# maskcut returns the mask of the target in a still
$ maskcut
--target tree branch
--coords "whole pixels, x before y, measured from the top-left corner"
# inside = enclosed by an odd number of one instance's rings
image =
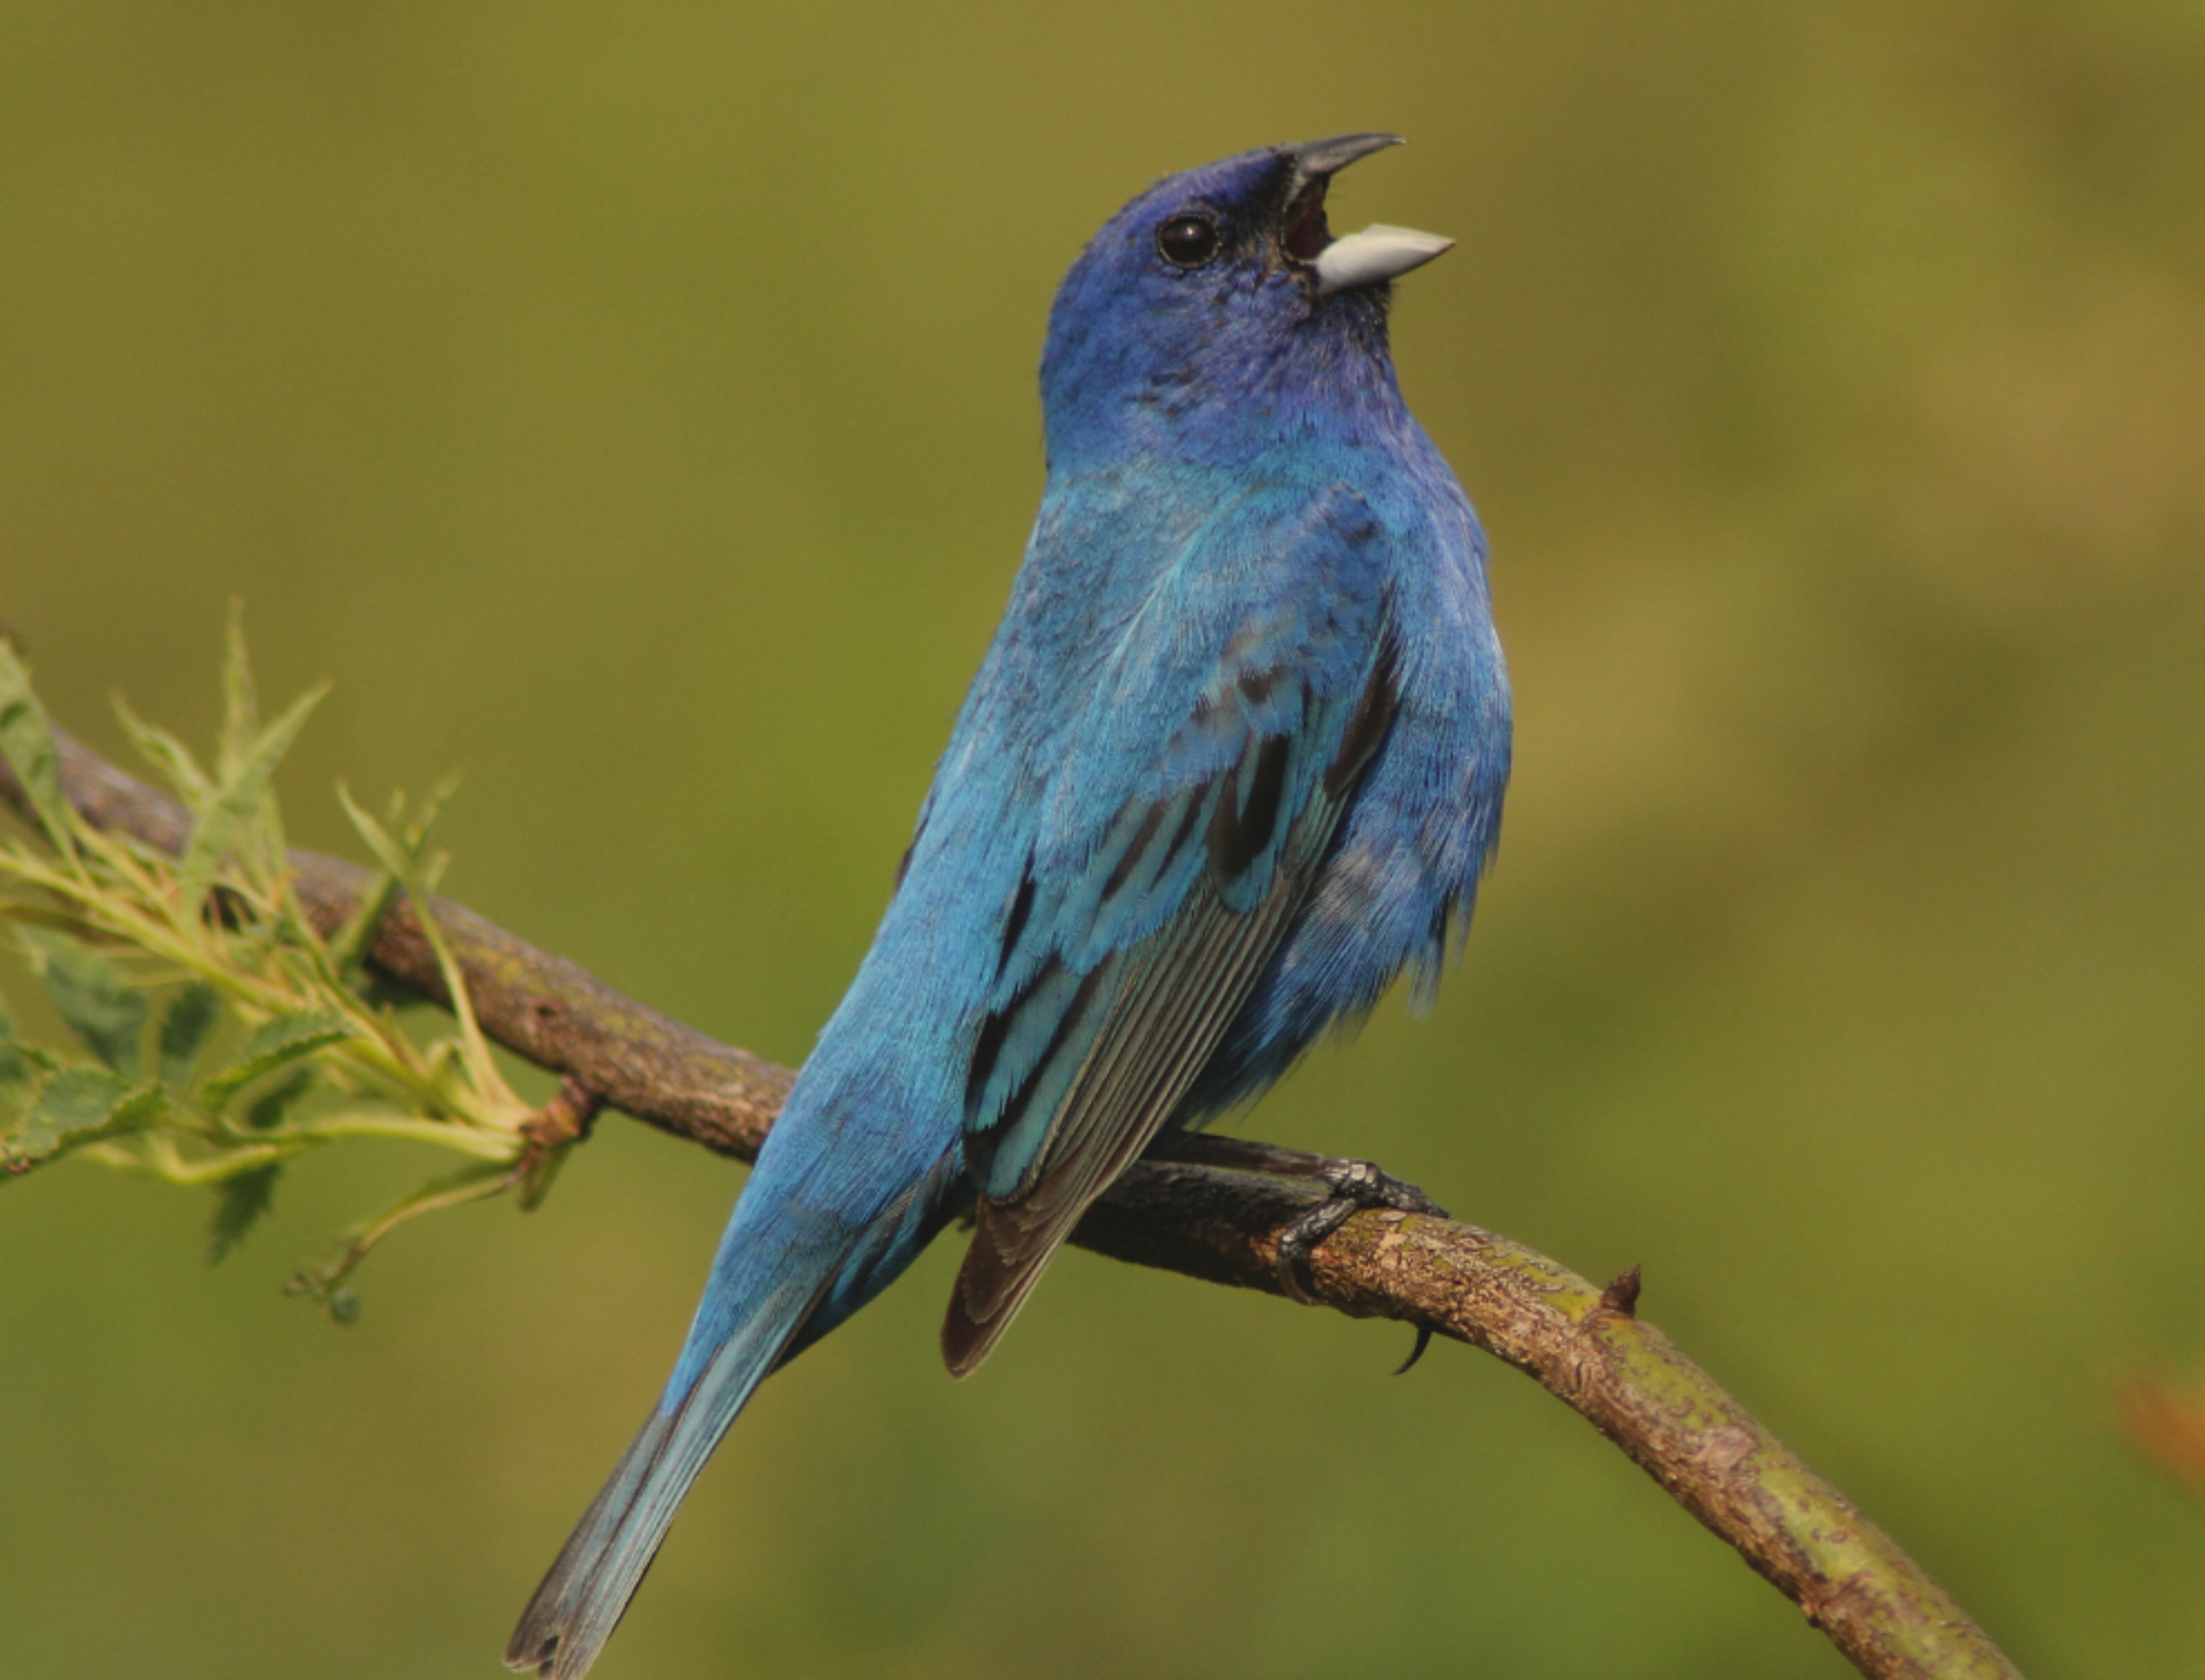
[[[1311,1256],[1305,1290],[1315,1302],[1354,1316],[1391,1318],[1485,1350],[1521,1370],[1578,1412],[1804,1611],[1863,1674],[1885,1680],[2018,1680],[2017,1672],[1957,1605],[1886,1536],[1653,1328],[1635,1318],[1636,1273],[1602,1290],[1548,1258],[1495,1234],[1447,1220],[1380,1210],[1357,1214]],[[608,988],[572,963],[534,947],[441,897],[432,910],[462,970],[484,1032],[532,1062],[564,1077],[578,1109],[596,1100],[725,1155],[752,1160],[794,1079],[793,1072],[703,1035]],[[1277,1295],[1280,1231],[1310,1203],[1310,1192],[1270,1178],[1150,1161],[1131,1169],[1083,1220],[1072,1241],[1112,1258]],[[59,737],[66,795],[88,822],[163,850],[180,852],[190,833],[188,812],[67,737]],[[385,917],[369,961],[384,979],[449,1004],[436,959],[408,903]],[[343,925],[374,877],[365,867],[316,853],[293,853],[301,899],[324,934]],[[0,757],[0,799],[27,816],[24,790]]]

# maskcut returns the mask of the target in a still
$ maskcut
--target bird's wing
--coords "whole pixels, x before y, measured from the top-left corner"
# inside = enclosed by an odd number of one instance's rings
[[[1003,918],[998,969],[968,1072],[966,1119],[967,1165],[981,1191],[975,1235],[958,1279],[942,1337],[946,1362],[960,1375],[984,1359],[1082,1213],[1166,1125],[1252,988],[1322,863],[1361,769],[1382,741],[1393,719],[1397,671],[1387,617],[1384,529],[1353,491],[1337,487],[1281,510],[1275,496],[1221,517],[1166,573],[1120,638],[1091,703],[1056,748],[1031,858]]]

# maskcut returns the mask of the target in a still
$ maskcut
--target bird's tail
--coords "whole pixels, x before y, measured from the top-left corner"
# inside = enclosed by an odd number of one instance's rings
[[[685,1390],[670,1391],[636,1437],[558,1555],[525,1612],[504,1653],[508,1667],[554,1680],[577,1680],[586,1672],[621,1618],[692,1482],[747,1399],[803,1329],[832,1279],[789,1279],[764,1295],[752,1311],[712,1350]]]

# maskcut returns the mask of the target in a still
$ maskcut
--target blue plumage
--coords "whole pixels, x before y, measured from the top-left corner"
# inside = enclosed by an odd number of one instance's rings
[[[1390,140],[1352,136],[1253,152],[1161,183],[1114,217],[1072,268],[1054,306],[1042,371],[1049,472],[1039,515],[1001,625],[963,705],[877,940],[788,1099],[728,1226],[687,1342],[657,1409],[553,1566],[508,1647],[509,1664],[572,1680],[594,1660],[701,1465],[758,1381],[877,1294],[960,1211],[978,1218],[942,1336],[946,1360],[960,1375],[985,1356],[1086,1206],[1166,1128],[1197,1125],[1264,1089],[1324,1029],[1366,1008],[1405,968],[1434,984],[1496,835],[1509,759],[1509,702],[1474,514],[1453,476],[1402,402],[1387,349],[1388,280],[1445,246],[1400,229],[1331,239],[1322,213],[1329,175]]]

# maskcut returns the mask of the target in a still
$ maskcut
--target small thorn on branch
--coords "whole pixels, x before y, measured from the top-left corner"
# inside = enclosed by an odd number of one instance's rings
[[[1602,1291],[1599,1303],[1599,1310],[1627,1319],[1634,1318],[1642,1285],[1641,1267],[1635,1265],[1613,1280]]]
[[[1405,1361],[1393,1374],[1397,1376],[1406,1374],[1418,1364],[1430,1344],[1433,1335],[1432,1328],[1427,1324],[1419,1323],[1414,1326],[1416,1335],[1412,1352]]]

